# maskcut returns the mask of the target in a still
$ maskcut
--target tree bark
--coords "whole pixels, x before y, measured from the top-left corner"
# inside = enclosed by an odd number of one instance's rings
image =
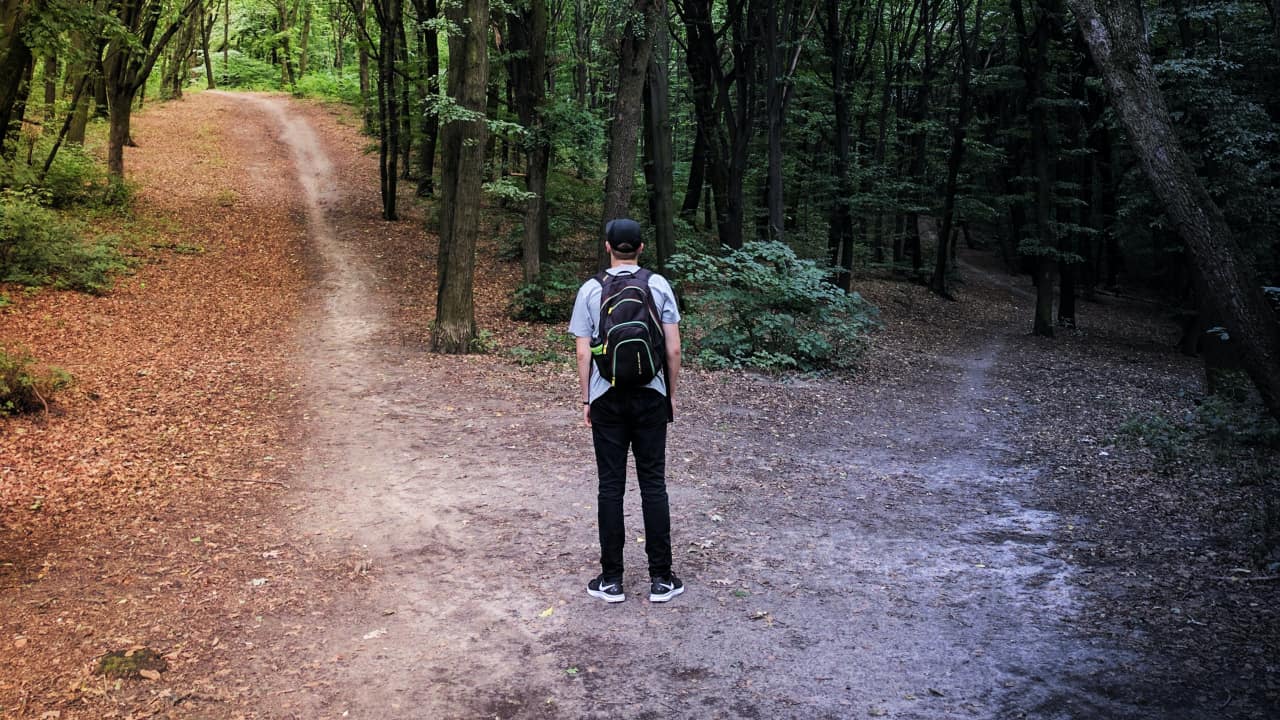
[[[949,260],[952,254],[951,249],[959,171],[963,161],[968,122],[972,111],[970,92],[970,77],[974,60],[973,55],[977,40],[981,37],[982,13],[982,0],[976,0],[974,11],[974,24],[971,35],[967,27],[967,8],[964,0],[955,0],[955,20],[959,43],[959,67],[957,71],[957,117],[953,126],[952,142],[948,160],[941,227],[939,231],[934,270],[929,287],[937,294],[948,299],[952,299],[947,280]]]
[[[21,29],[28,16],[43,8],[45,2],[39,1],[27,8],[24,3],[7,2],[0,6],[0,156],[11,157],[13,150],[10,140],[17,135],[20,124],[15,122],[16,111],[30,92],[25,85],[33,59],[33,54]]]
[[[700,121],[697,125],[694,145],[692,150],[688,180],[684,197],[680,211],[680,215],[684,220],[692,225],[696,226],[696,217],[705,181],[706,157],[706,139]]]
[[[609,147],[608,166],[606,176],[602,226],[610,220],[629,216],[636,164],[637,143],[641,120],[643,89],[657,20],[665,11],[665,0],[634,0],[618,51],[619,63],[618,81],[609,131]],[[602,268],[608,265],[602,243],[598,243],[597,264]]]
[[[449,37],[450,68],[448,78],[449,94],[459,106],[477,117],[450,121],[443,128],[443,165],[437,310],[431,341],[433,351],[456,354],[469,352],[475,335],[473,288],[476,238],[478,230],[485,143],[487,128],[483,115],[489,70],[487,50],[488,0],[467,0],[447,7],[446,15],[463,33]]]
[[[540,276],[542,260],[549,251],[550,236],[546,196],[550,157],[550,145],[543,122],[542,111],[546,92],[548,17],[546,0],[529,0],[528,4],[513,11],[508,17],[508,42],[512,57],[508,73],[514,94],[514,102],[519,119],[527,132],[523,145],[526,157],[525,190],[532,195],[526,203],[522,247],[523,282],[532,283]]]
[[[206,75],[207,89],[216,89],[216,83],[210,51],[210,43],[211,35],[216,19],[216,14],[202,3],[199,14],[201,47]],[[218,0],[211,0],[212,3]]]
[[[1191,161],[1177,140],[1153,69],[1138,5],[1116,0],[1067,0],[1103,77],[1112,105],[1126,130],[1132,148],[1153,191],[1161,201],[1197,265],[1212,306],[1220,314],[1238,348],[1240,362],[1257,387],[1270,414],[1280,420],[1280,324],[1264,297],[1259,283],[1220,211],[1196,175]]]
[[[422,27],[425,20],[437,17],[438,11],[436,0],[413,0],[419,26],[418,39],[421,53],[425,53],[426,65],[422,96],[434,97],[438,94],[440,70],[438,38],[435,30]],[[439,134],[439,118],[432,107],[427,107],[420,119],[420,128],[421,136],[418,157],[419,162],[417,196],[428,197],[434,194],[434,177],[437,142]]]
[[[674,201],[673,196],[673,153],[669,101],[669,84],[670,40],[665,22],[658,22],[647,72],[644,95],[644,133],[646,156],[645,169],[648,191],[650,221],[653,227],[656,262],[659,273],[664,270],[667,260],[675,251]]]

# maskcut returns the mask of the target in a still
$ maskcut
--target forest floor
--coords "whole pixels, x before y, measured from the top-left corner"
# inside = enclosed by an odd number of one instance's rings
[[[852,718],[1266,718],[1280,715],[1280,627],[1275,579],[1265,568],[1257,509],[1276,459],[1258,450],[1162,455],[1120,436],[1122,422],[1149,412],[1190,413],[1201,390],[1197,363],[1172,352],[1177,329],[1153,305],[1111,297],[1081,307],[1081,327],[1051,340],[1030,337],[1030,295],[979,251],[965,254],[956,304],[905,283],[866,279],[859,288],[880,307],[884,324],[856,378],[785,377],[689,370],[667,452],[677,570],[688,590],[667,605],[648,604],[638,500],[629,498],[628,601],[608,607],[584,594],[597,566],[594,464],[566,348],[543,327],[510,322],[504,306],[520,270],[498,259],[497,210],[486,221],[477,274],[478,319],[498,348],[486,354],[446,358],[424,350],[434,304],[435,241],[406,191],[403,221],[380,221],[376,161],[346,110],[269,95],[202,93],[149,109],[137,118],[127,167],[140,186],[136,221],[117,220],[147,261],[106,297],[16,291],[0,316],[0,341],[20,342],[78,379],[46,416],[0,419],[0,718]],[[164,669],[141,679],[109,679],[93,672],[102,654],[147,646],[164,656]],[[516,362],[558,348],[562,361]]]

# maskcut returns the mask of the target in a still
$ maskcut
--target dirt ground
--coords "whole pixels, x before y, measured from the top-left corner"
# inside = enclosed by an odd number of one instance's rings
[[[517,364],[501,350],[544,343],[545,329],[506,321],[504,299],[519,269],[496,259],[497,241],[482,242],[477,287],[479,326],[494,329],[498,352],[461,357],[432,356],[423,346],[434,303],[435,242],[406,194],[406,220],[380,221],[376,160],[344,112],[279,96],[201,93],[141,114],[128,160],[144,188],[140,204],[208,242],[203,254],[166,256],[107,299],[56,300],[51,293],[18,303],[0,326],[79,376],[100,372],[53,417],[2,421],[4,504],[0,506],[0,714],[6,717],[521,718],[1268,718],[1280,713],[1275,582],[1243,582],[1231,569],[1248,565],[1256,488],[1209,475],[1175,482],[1155,472],[1145,449],[1116,442],[1117,425],[1133,407],[1175,408],[1197,389],[1197,367],[1164,345],[1168,324],[1146,307],[1117,300],[1082,310],[1085,329],[1048,342],[1029,337],[1030,304],[1021,280],[995,272],[980,254],[967,256],[960,304],[937,300],[915,285],[867,280],[863,291],[880,306],[885,324],[863,371],[853,380],[688,371],[667,454],[677,572],[689,589],[667,605],[648,604],[638,498],[629,494],[628,601],[608,606],[584,594],[597,566],[594,465],[569,363]],[[134,448],[155,479],[145,487],[133,466],[90,472],[91,449],[58,438],[125,406],[153,420],[104,422],[98,443]],[[170,665],[158,680],[106,680],[90,671],[103,652],[145,645],[165,653]],[[129,320],[153,310],[165,320],[163,334]]]

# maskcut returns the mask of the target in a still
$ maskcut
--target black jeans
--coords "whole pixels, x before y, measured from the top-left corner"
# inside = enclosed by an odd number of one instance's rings
[[[623,502],[626,484],[626,461],[629,446],[635,458],[645,529],[645,542],[650,577],[665,577],[671,573],[671,549],[669,505],[665,482],[665,455],[668,414],[667,399],[660,393],[649,388],[627,389],[613,388],[592,403],[590,411],[593,439],[599,477],[598,513],[602,574],[605,579],[623,579],[623,552],[626,541],[623,513]]]

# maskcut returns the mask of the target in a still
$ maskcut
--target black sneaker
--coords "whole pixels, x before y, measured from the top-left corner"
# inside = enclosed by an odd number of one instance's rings
[[[603,600],[609,603],[616,603],[625,601],[625,595],[620,580],[605,580],[601,575],[591,580],[588,585],[587,591],[589,595]]]
[[[651,602],[666,602],[684,592],[684,586],[682,581],[672,574],[664,577],[656,577],[651,580],[651,589],[649,598]]]

